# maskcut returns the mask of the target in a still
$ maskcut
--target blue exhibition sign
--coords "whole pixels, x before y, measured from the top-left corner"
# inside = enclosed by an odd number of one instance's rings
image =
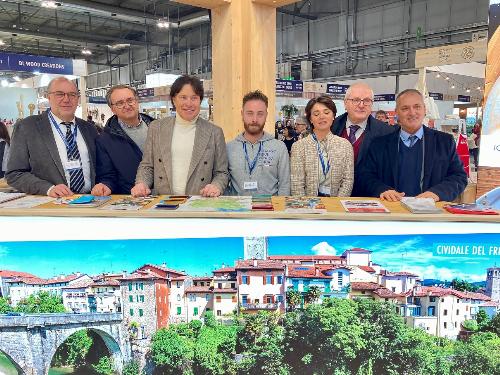
[[[385,101],[389,102],[390,101],[395,101],[395,94],[379,94],[374,96],[374,101],[376,102]]]
[[[435,100],[439,100],[442,101],[443,99],[443,94],[441,93],[437,93],[429,92],[429,96]]]
[[[471,101],[471,97],[469,96],[462,95],[458,95],[457,101],[460,102],[465,102],[467,103]]]
[[[137,90],[137,94],[139,98],[150,97],[154,96],[154,88],[148,88],[144,89],[139,89]]]
[[[297,80],[290,80],[276,79],[276,91],[295,92],[303,92],[303,81]]]
[[[329,83],[327,84],[326,93],[331,94],[345,94],[347,90],[349,87],[349,85],[333,84]]]
[[[73,61],[70,59],[42,56],[28,55],[20,54],[0,53],[0,69],[7,70],[18,71],[35,72],[54,74],[73,74]]]

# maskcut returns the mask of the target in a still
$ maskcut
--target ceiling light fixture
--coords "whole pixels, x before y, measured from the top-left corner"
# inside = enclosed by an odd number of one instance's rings
[[[0,46],[6,45],[4,44],[6,43],[2,40],[0,40]]]
[[[466,90],[467,93],[470,93],[471,90],[468,88]]]
[[[445,78],[446,80],[450,80],[450,79],[447,75]]]
[[[58,3],[54,1],[50,1],[48,0],[46,1],[42,1],[41,5],[42,7],[54,9],[58,7]]]
[[[81,50],[81,53],[84,55],[92,55],[92,51],[86,48],[85,48]]]
[[[16,75],[12,77],[16,82],[18,82],[22,79],[18,76]]]
[[[436,75],[436,78],[440,78],[441,76],[438,72]]]
[[[170,26],[170,22],[168,20],[164,19],[159,19],[157,22],[157,27],[163,29],[168,29]]]
[[[455,85],[453,83],[451,86],[451,89],[455,89]]]

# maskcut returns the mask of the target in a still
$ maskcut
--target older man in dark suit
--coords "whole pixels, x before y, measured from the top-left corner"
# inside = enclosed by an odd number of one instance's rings
[[[75,112],[78,105],[80,95],[75,83],[61,76],[48,83],[47,96],[50,106],[49,110],[40,115],[30,116],[18,122],[15,127],[12,138],[10,156],[7,168],[6,179],[9,185],[23,192],[54,197],[70,196],[76,193],[89,193],[95,181],[95,141],[97,134],[95,127],[81,119],[75,117]]]
[[[377,197],[390,201],[399,201],[404,196],[414,196],[424,198],[431,198],[435,201],[451,201],[464,191],[467,184],[467,178],[463,165],[456,152],[456,145],[453,137],[449,134],[425,127],[422,122],[425,116],[425,108],[424,99],[421,93],[414,89],[409,89],[400,93],[396,100],[396,112],[398,116],[400,126],[396,126],[397,132],[378,138],[372,142],[367,154],[366,160],[360,172],[360,181],[368,196]]]
[[[338,136],[348,139],[353,146],[355,167],[354,176],[354,184],[351,196],[365,196],[366,192],[362,191],[359,179],[359,171],[365,159],[366,154],[372,140],[377,137],[392,133],[394,128],[383,122],[378,120],[371,116],[374,94],[370,86],[364,83],[355,83],[349,87],[345,95],[344,104],[347,112],[336,118],[331,128],[332,133]]]

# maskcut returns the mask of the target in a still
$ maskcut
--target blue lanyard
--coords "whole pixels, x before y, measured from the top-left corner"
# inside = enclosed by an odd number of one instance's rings
[[[319,142],[315,134],[313,132],[312,136],[316,143],[318,156],[322,167],[323,175],[326,177],[330,169],[330,163],[329,159],[326,165],[325,164],[325,163]]]
[[[254,158],[250,163],[250,161],[246,145],[246,142],[243,142],[243,149],[245,154],[245,158],[248,165],[249,170],[249,174],[251,175],[254,169],[258,160],[258,157],[261,151],[262,147],[262,142],[259,142],[259,148],[257,153]]]
[[[76,143],[77,133],[78,128],[75,123],[75,130],[72,134],[72,138],[70,143],[68,145],[68,143],[65,136],[61,130],[59,125],[53,116],[50,110],[48,112],[49,119],[52,124],[56,129],[58,133],[62,139],[64,143],[67,148],[71,148]]]

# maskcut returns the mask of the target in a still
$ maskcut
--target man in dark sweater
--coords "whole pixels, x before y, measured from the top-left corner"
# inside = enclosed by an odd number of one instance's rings
[[[396,111],[400,126],[396,126],[397,132],[375,139],[370,146],[366,160],[361,169],[359,178],[363,189],[368,196],[377,197],[390,201],[398,201],[405,196],[413,196],[423,198],[431,198],[435,201],[451,201],[464,191],[467,184],[467,177],[462,163],[457,155],[455,141],[451,135],[432,129],[423,126],[422,120],[425,116],[425,107],[423,95],[416,89],[408,89],[400,93],[396,99]]]
[[[114,115],[108,121],[102,133],[96,140],[96,179],[97,183],[92,190],[93,195],[128,194],[134,185],[138,166],[141,161],[149,124],[154,119],[144,114],[139,114],[139,106],[138,97],[135,89],[125,85],[120,85],[110,88],[106,96],[107,102]]]

